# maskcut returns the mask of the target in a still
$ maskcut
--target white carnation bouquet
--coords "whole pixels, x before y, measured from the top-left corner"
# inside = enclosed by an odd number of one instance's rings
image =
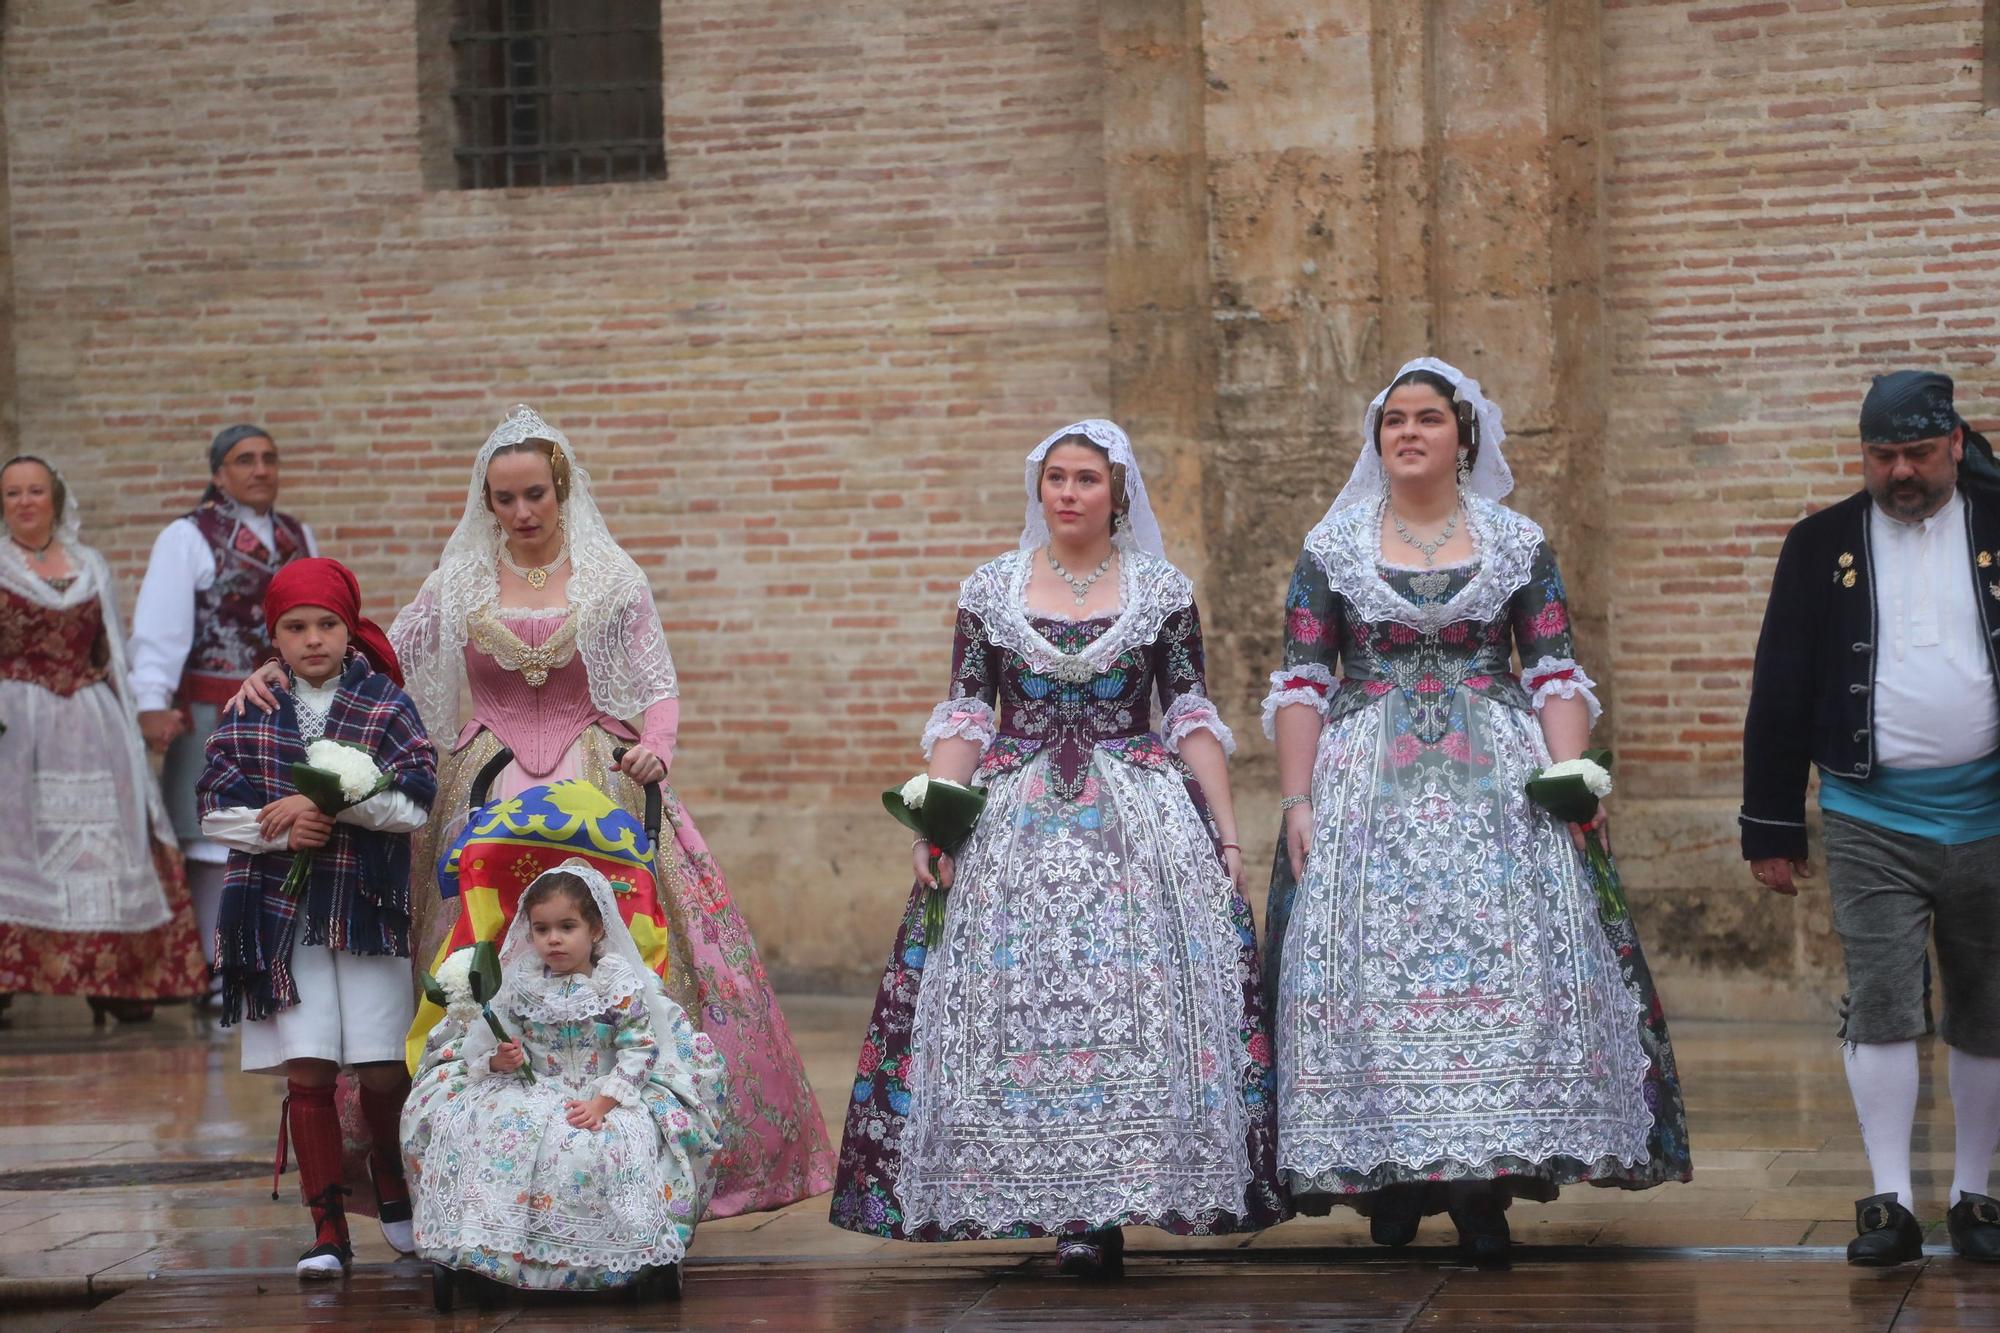
[[[1525,785],[1529,797],[1558,818],[1578,826],[1589,826],[1597,817],[1601,801],[1612,792],[1611,753],[1602,749],[1586,751],[1581,757],[1550,764],[1536,771]],[[1627,912],[1617,871],[1599,827],[1585,827],[1582,832],[1583,854],[1605,920],[1622,920]]]
[[[918,774],[898,788],[883,792],[884,808],[899,822],[928,842],[929,867],[934,880],[938,875],[941,856],[955,851],[973,831],[987,798],[984,789]],[[944,915],[944,888],[937,883],[925,898],[923,918],[925,951],[936,948],[941,937]]]
[[[323,738],[308,745],[305,759],[290,766],[294,788],[330,818],[389,788],[389,778],[378,768],[370,751],[350,743]],[[287,897],[300,897],[308,881],[315,849],[297,850],[281,890]]]

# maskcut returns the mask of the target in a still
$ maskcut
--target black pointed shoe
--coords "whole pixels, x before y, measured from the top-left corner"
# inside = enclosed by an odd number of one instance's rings
[[[1966,1193],[1950,1209],[1947,1215],[1947,1228],[1953,1249],[1962,1258],[1979,1262],[1993,1263],[2000,1262],[2000,1202],[1986,1195]]]
[[[1920,1258],[1922,1249],[1922,1229],[1910,1211],[1903,1207],[1894,1194],[1882,1194],[1858,1200],[1856,1205],[1857,1237],[1847,1246],[1847,1262],[1861,1266],[1892,1266]]]

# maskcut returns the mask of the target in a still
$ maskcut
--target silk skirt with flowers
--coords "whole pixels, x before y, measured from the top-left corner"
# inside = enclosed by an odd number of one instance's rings
[[[979,778],[989,802],[958,860],[937,952],[924,948],[921,887],[913,889],[880,990],[852,1089],[831,1216],[842,1228],[899,1239],[926,1241],[1040,1237],[1118,1225],[1150,1225],[1178,1234],[1217,1234],[1272,1225],[1286,1214],[1274,1174],[1270,1044],[1264,1023],[1251,910],[1229,883],[1197,785],[1156,735],[1139,734],[1086,745],[1048,744],[1002,734],[987,753]],[[1143,660],[1128,674],[1145,690],[1152,675]]]
[[[1524,783],[1549,757],[1530,695],[1507,669],[1510,629],[1519,634],[1522,660],[1568,655],[1567,614],[1539,599],[1561,582],[1550,572],[1517,595],[1534,603],[1490,624],[1456,623],[1433,635],[1364,620],[1351,605],[1328,605],[1323,583],[1308,592],[1308,628],[1336,627],[1348,672],[1332,691],[1313,773],[1314,838],[1302,883],[1293,881],[1281,837],[1269,903],[1268,963],[1276,995],[1281,1171],[1300,1211],[1323,1212],[1334,1202],[1372,1211],[1372,1193],[1388,1185],[1432,1185],[1426,1211],[1445,1208],[1445,1182],[1492,1179],[1506,1195],[1548,1200],[1567,1182],[1642,1189],[1691,1174],[1685,1115],[1665,1019],[1629,914],[1602,905],[1566,827],[1527,798]],[[1560,643],[1535,642],[1534,626],[1560,630]]]

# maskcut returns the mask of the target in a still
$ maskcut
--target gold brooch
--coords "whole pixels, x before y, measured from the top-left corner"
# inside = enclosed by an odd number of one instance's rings
[[[1850,568],[1841,578],[1842,587],[1853,588],[1856,582],[1856,573]],[[1996,585],[1995,595],[2000,598],[2000,585]]]
[[[1984,551],[1980,551],[1977,557],[1977,564],[1981,569],[1989,568],[1993,562],[1993,557],[1991,553]]]
[[[1837,565],[1843,570],[1851,568],[1854,563],[1854,558],[1851,552],[1843,552],[1838,558]]]

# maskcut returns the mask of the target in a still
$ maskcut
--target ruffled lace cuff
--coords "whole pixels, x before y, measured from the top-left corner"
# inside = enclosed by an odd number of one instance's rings
[[[1306,663],[1271,674],[1271,688],[1264,701],[1262,711],[1262,728],[1267,739],[1275,739],[1275,715],[1281,707],[1294,704],[1309,704],[1324,718],[1328,711],[1327,695],[1333,690],[1335,682],[1331,671],[1322,664]]]
[[[944,701],[935,708],[922,736],[923,754],[929,759],[938,741],[950,738],[964,738],[976,742],[983,753],[996,737],[993,706],[978,697],[967,696]]]
[[[1587,702],[1590,724],[1594,726],[1602,711],[1601,703],[1593,691],[1596,682],[1589,677],[1574,660],[1544,657],[1531,668],[1524,669],[1521,676],[1522,685],[1531,695],[1533,705],[1538,711],[1544,707],[1549,696],[1557,696],[1567,699],[1581,697]]]
[[[1179,695],[1165,712],[1161,725],[1162,738],[1168,750],[1178,755],[1185,737],[1198,730],[1207,730],[1219,741],[1226,755],[1233,755],[1237,748],[1233,733],[1223,722],[1214,703],[1204,695],[1190,692]]]
[[[640,1090],[621,1075],[613,1074],[601,1079],[596,1094],[610,1098],[625,1107],[638,1107],[640,1103]]]

